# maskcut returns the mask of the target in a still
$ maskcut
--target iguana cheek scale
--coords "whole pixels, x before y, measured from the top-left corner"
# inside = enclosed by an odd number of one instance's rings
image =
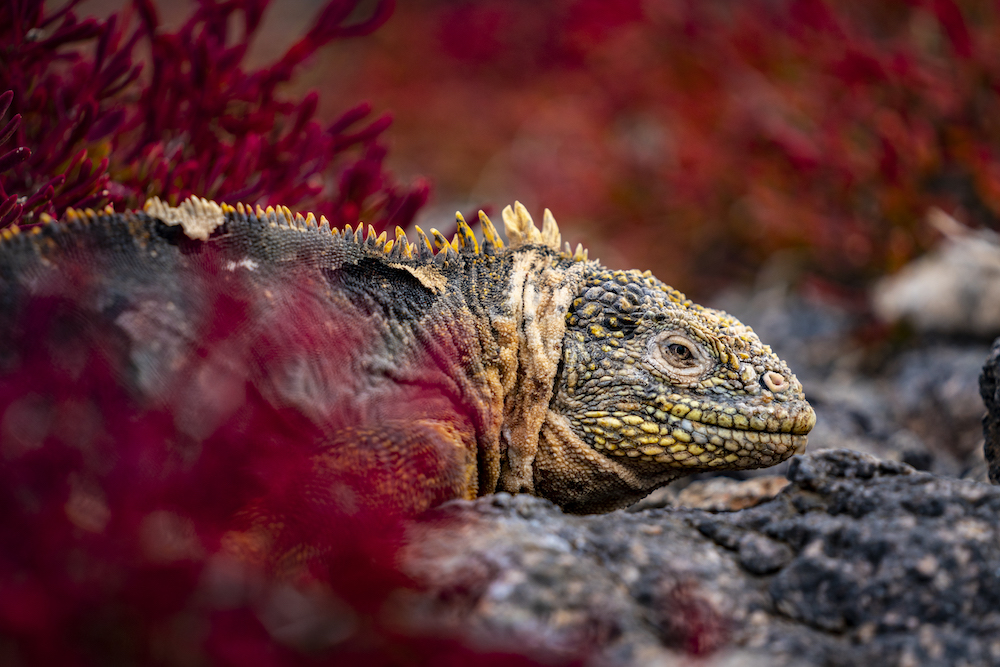
[[[21,336],[23,320],[34,304],[52,298],[71,305],[72,317],[108,332],[103,343],[119,361],[114,380],[138,407],[171,415],[178,430],[193,443],[202,442],[255,397],[302,434],[312,490],[364,481],[365,495],[352,502],[411,513],[453,498],[470,498],[500,490],[545,496],[572,512],[606,511],[627,505],[675,477],[698,471],[745,469],[775,464],[802,450],[815,418],[798,381],[752,330],[725,313],[698,306],[645,271],[611,271],[562,241],[556,222],[547,209],[540,230],[520,203],[502,212],[509,243],[506,247],[487,216],[479,214],[484,235],[479,241],[459,215],[457,236],[450,242],[435,230],[411,243],[398,227],[393,239],[357,228],[331,229],[325,219],[293,214],[286,208],[251,209],[192,198],[175,208],[153,198],[140,212],[68,211],[63,221],[4,230],[0,239],[0,374],[14,372],[27,347],[54,344]],[[72,326],[52,333],[63,344],[75,336]]]

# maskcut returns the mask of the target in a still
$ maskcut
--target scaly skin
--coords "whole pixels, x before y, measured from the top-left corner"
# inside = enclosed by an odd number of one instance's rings
[[[535,488],[570,511],[610,510],[642,497],[656,486],[693,471],[748,469],[773,465],[805,450],[807,434],[816,421],[795,376],[749,328],[724,312],[703,308],[644,272],[609,270],[599,266],[591,266],[567,315],[568,328],[563,343],[563,367],[545,432],[555,434],[542,449],[549,458],[552,452],[566,451],[562,443],[577,437],[586,445],[580,449],[610,473],[599,490],[594,482],[584,496],[566,482],[582,475],[553,474]]]
[[[254,399],[283,419],[291,412],[310,463],[301,486],[311,494],[362,486],[366,492],[345,502],[412,514],[451,498],[471,498],[500,490],[536,493],[573,512],[606,511],[626,505],[679,475],[705,470],[746,469],[775,464],[802,450],[815,418],[794,375],[750,329],[724,313],[699,307],[646,273],[608,270],[578,250],[561,249],[558,228],[548,212],[539,231],[521,205],[503,211],[510,247],[504,247],[488,218],[481,216],[486,238],[478,242],[462,219],[452,243],[435,233],[436,254],[424,234],[412,245],[398,229],[395,240],[330,227],[283,209],[262,211],[192,200],[175,209],[154,200],[143,213],[69,212],[65,221],[21,231],[6,230],[0,243],[0,374],[16,367],[24,346],[51,344],[18,337],[22,321],[35,303],[54,298],[70,307],[72,321],[96,328],[116,362],[116,379],[139,409],[170,413],[183,439],[200,444]],[[60,346],[85,334],[57,326]]]

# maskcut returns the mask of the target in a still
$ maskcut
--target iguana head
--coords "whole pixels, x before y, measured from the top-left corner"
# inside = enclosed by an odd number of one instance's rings
[[[560,363],[534,463],[534,492],[549,498],[571,511],[602,511],[627,504],[672,479],[692,472],[770,467],[805,449],[806,435],[815,423],[815,414],[805,399],[801,385],[788,368],[750,328],[726,313],[700,306],[646,272],[610,270],[575,253],[561,255],[582,265],[565,317]]]
[[[608,270],[594,263],[568,313],[563,348],[563,366],[554,407],[564,415],[592,448],[609,456],[631,459],[652,465],[684,470],[743,469],[773,465],[803,449],[816,417],[804,397],[801,384],[778,357],[750,329],[726,313],[698,306],[648,273]]]

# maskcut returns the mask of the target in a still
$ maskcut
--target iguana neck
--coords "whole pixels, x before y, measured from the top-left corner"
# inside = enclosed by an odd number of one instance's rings
[[[540,246],[528,246],[513,253],[506,280],[502,307],[491,309],[491,327],[498,351],[498,375],[503,397],[503,419],[501,427],[501,472],[496,489],[513,493],[532,493],[534,489],[533,465],[538,449],[539,435],[553,391],[561,356],[566,314],[582,278],[585,263],[562,260],[553,252]]]

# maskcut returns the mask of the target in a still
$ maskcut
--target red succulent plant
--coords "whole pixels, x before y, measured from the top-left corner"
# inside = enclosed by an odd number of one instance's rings
[[[140,0],[104,20],[77,18],[75,0],[50,13],[40,1],[24,0],[0,5],[0,83],[0,110],[15,112],[0,135],[10,148],[0,157],[0,224],[34,222],[42,212],[57,218],[67,207],[137,208],[151,195],[176,202],[192,194],[224,201],[283,205],[319,209],[336,224],[355,223],[362,217],[380,228],[409,222],[428,196],[429,188],[424,180],[403,188],[384,169],[385,150],[377,141],[392,120],[386,114],[371,120],[371,106],[356,104],[326,126],[316,120],[318,93],[292,98],[281,90],[309,58],[331,41],[368,33],[384,23],[394,4],[387,0],[368,5],[369,15],[358,20],[359,0],[332,0],[319,12],[310,30],[270,66],[247,70],[244,64],[252,38],[260,29],[267,0],[199,1],[178,30],[163,29],[152,1]]]

